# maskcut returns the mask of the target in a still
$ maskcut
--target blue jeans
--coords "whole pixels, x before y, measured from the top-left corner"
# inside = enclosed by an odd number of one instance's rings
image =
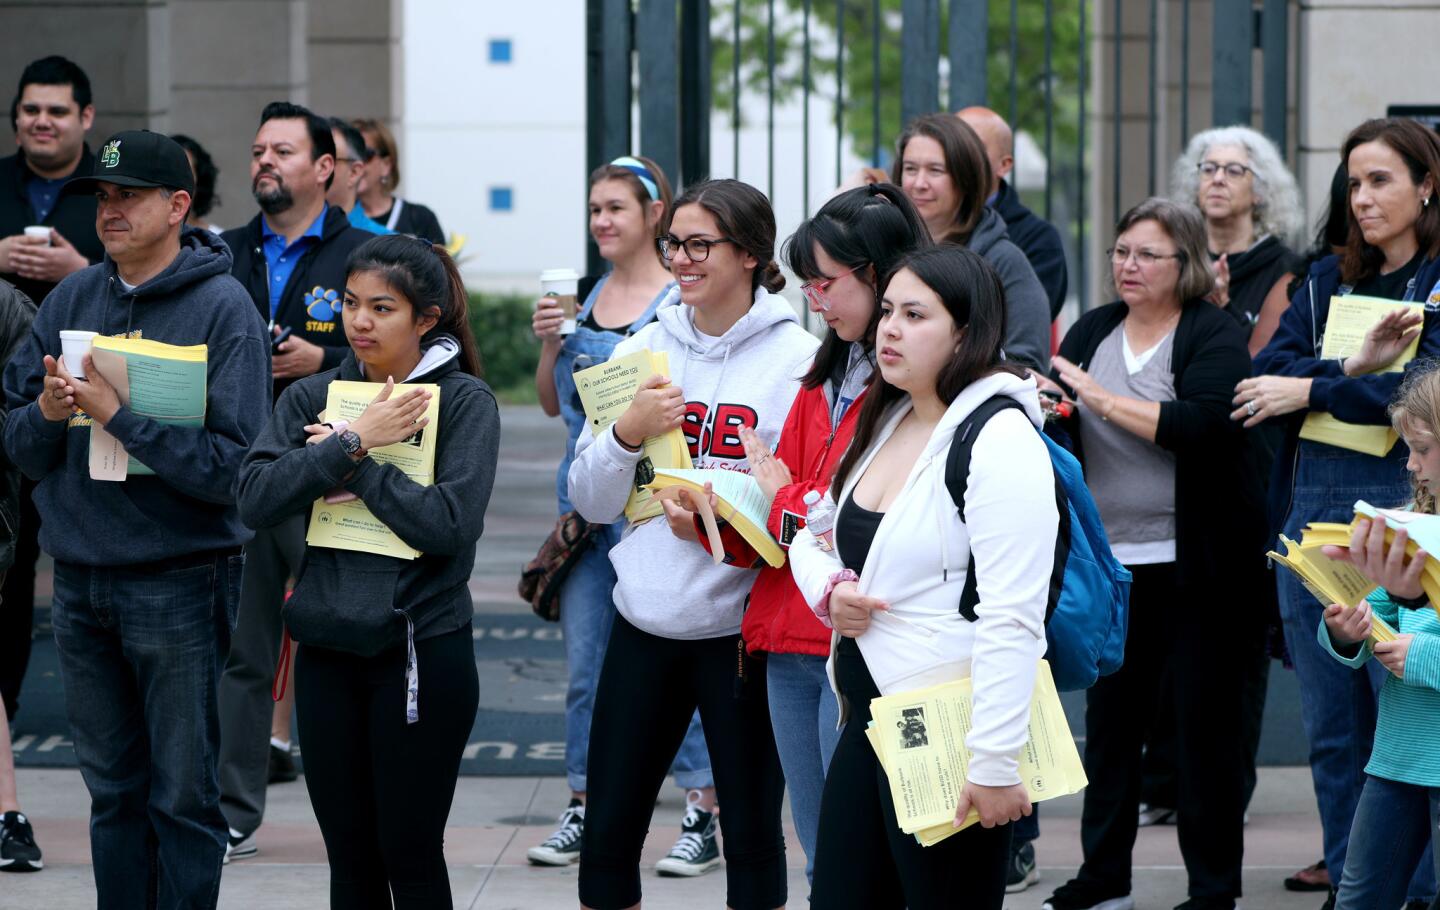
[[[561,592],[561,622],[570,677],[566,697],[566,763],[567,781],[572,791],[582,793],[587,791],[587,757],[595,693],[616,610],[611,599],[616,577],[609,555],[610,549],[620,541],[622,522],[600,529],[591,548],[584,553],[567,578]],[[687,789],[714,787],[709,757],[697,711],[693,718],[671,768],[677,786]]]
[[[1410,871],[1422,863],[1431,867],[1432,874],[1440,875],[1427,846],[1440,821],[1440,789],[1405,784],[1370,775],[1365,783],[1356,811],[1350,837],[1351,848],[1348,852],[1336,904],[1336,910],[1364,910],[1399,907],[1410,897]]]
[[[243,556],[198,553],[158,567],[96,568],[56,562],[53,623],[76,755],[92,801],[90,833],[99,910],[215,908],[228,830],[219,806],[217,689],[234,627]]]
[[[1321,819],[1324,857],[1332,876],[1344,869],[1355,811],[1366,782],[1365,766],[1371,754],[1378,707],[1377,698],[1387,672],[1374,660],[1358,672],[1335,661],[1316,641],[1316,630],[1322,620],[1323,607],[1291,573],[1276,570],[1280,610],[1286,645],[1299,682],[1302,721],[1309,741],[1311,776]],[[1411,498],[1404,468],[1405,449],[1401,444],[1384,460],[1325,445],[1301,440],[1293,499],[1283,532],[1295,541],[1309,522],[1351,522],[1358,498],[1381,507],[1399,506]],[[1416,867],[1409,897],[1429,900],[1437,889],[1430,862]]]
[[[770,652],[766,657],[769,712],[776,744],[791,799],[792,816],[798,838],[805,853],[807,881],[813,882],[813,869],[821,799],[831,757],[839,740],[838,705],[826,674],[826,657],[813,655]]]

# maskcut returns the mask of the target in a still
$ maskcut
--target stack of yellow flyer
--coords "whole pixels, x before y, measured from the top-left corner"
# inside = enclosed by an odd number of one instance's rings
[[[767,527],[772,498],[767,496],[753,477],[740,472],[714,469],[657,469],[648,486],[659,500],[674,498],[678,490],[685,489],[695,494],[691,500],[697,503],[710,542],[713,559],[717,565],[723,560],[723,548],[715,520],[703,491],[705,483],[709,482],[716,497],[718,517],[732,525],[769,565],[778,568],[785,564],[785,555]]]
[[[314,503],[307,533],[307,544],[370,553],[410,560],[422,555],[419,551],[405,543],[367,508],[362,500],[331,501],[321,498]],[[393,464],[415,482],[425,486],[433,485],[440,389],[436,384],[396,384],[390,397],[397,398],[416,388],[428,390],[432,395],[423,417],[428,419],[428,424],[410,438],[394,444],[369,450],[367,456],[383,464]],[[329,386],[325,411],[321,419],[355,421],[385,386],[381,383],[334,380]]]
[[[969,753],[964,743],[973,726],[972,683],[968,678],[920,690],[872,699],[871,706],[873,720],[865,732],[887,775],[901,831],[914,835],[923,846],[931,846],[980,820],[973,808],[960,829],[952,825],[960,794],[967,777]],[[1029,737],[1019,756],[1019,773],[1033,803],[1079,792],[1088,782],[1047,663],[1040,661],[1030,710]]]
[[[98,335],[93,338],[91,355],[94,368],[114,387],[120,402],[137,415],[174,425],[200,427],[205,423],[207,387],[207,349],[205,345],[179,346],[136,338],[103,337]],[[121,444],[98,424],[92,423],[89,454],[89,473],[93,480],[122,481],[128,476],[154,474],[153,470],[129,455]]]
[[[599,435],[624,414],[642,384],[653,375],[669,375],[668,353],[654,354],[647,348],[577,372],[574,379],[592,434]],[[676,468],[690,469],[693,465],[683,434],[678,428],[661,435],[644,439],[643,456],[637,467],[632,489],[625,507],[625,516],[634,524],[663,514],[663,508],[647,486],[658,470]]]
[[[1424,305],[1420,303],[1402,303],[1386,299],[1350,295],[1332,297],[1320,356],[1327,360],[1352,356],[1359,352],[1367,332],[1386,314],[1398,306],[1407,307],[1418,313],[1424,314]],[[1368,426],[1345,423],[1327,413],[1311,412],[1305,419],[1300,434],[1301,438],[1377,456],[1384,456],[1396,443],[1398,436],[1390,426]],[[1402,372],[1405,364],[1414,359],[1418,351],[1419,333],[1404,351],[1379,372]]]
[[[1321,549],[1326,543],[1334,542],[1332,528],[1344,529],[1344,545],[1348,546],[1350,538],[1348,525],[1314,523],[1302,535],[1303,544],[1299,544],[1282,534],[1279,539],[1287,551],[1283,554],[1273,551],[1267,555],[1276,562],[1293,572],[1322,605],[1338,604],[1351,608],[1357,607],[1377,586],[1349,563],[1325,556]],[[1396,637],[1395,631],[1376,615],[1372,620],[1372,630],[1369,640],[1373,643],[1392,640]],[[1312,529],[1320,529],[1312,538]]]

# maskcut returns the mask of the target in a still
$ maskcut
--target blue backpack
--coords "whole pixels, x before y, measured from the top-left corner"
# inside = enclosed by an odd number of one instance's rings
[[[1128,617],[1128,598],[1133,575],[1114,558],[1096,506],[1076,457],[1042,432],[1054,471],[1059,521],[1055,556],[1046,611],[1047,653],[1057,688],[1063,691],[1087,689],[1097,678],[1115,672],[1123,663]],[[964,522],[965,497],[973,445],[985,423],[999,411],[1022,406],[1012,398],[999,395],[981,404],[957,427],[945,468],[945,483]],[[964,585],[958,612],[974,623],[979,600],[973,563]]]

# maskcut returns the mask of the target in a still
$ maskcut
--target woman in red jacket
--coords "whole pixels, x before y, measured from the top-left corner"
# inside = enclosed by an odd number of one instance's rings
[[[828,330],[789,413],[773,456],[748,429],[741,432],[756,480],[772,499],[769,529],[784,548],[806,521],[805,495],[813,490],[824,494],[854,432],[860,402],[873,370],[873,348],[878,311],[878,291],[894,261],[931,241],[923,221],[898,186],[877,184],[840,193],[825,204],[812,219],[802,223],[786,245],[785,256],[790,269],[805,282],[801,289],[811,310],[825,320]],[[755,583],[741,628],[748,653],[765,656],[771,722],[790,795],[795,828],[807,858],[807,880],[811,876],[821,794],[829,760],[838,739],[838,709],[825,672],[831,633],[817,620],[795,586],[788,566],[763,568]],[[764,562],[736,533],[723,534],[728,561],[747,568]]]

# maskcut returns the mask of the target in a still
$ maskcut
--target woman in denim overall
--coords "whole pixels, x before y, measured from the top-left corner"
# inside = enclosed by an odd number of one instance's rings
[[[533,323],[537,335],[547,342],[535,377],[543,409],[549,416],[561,416],[567,427],[566,453],[557,470],[558,512],[562,515],[572,510],[566,483],[578,435],[586,429],[586,419],[573,377],[574,373],[608,360],[615,345],[650,322],[675,288],[660,262],[654,240],[669,228],[671,192],[662,170],[650,160],[626,156],[596,170],[590,177],[590,228],[602,254],[613,262],[628,254],[640,262],[637,272],[648,277],[652,272],[646,256],[655,255],[655,293],[643,311],[626,327],[604,327],[594,316],[594,310],[614,272],[600,278],[586,296],[571,334],[559,336],[560,311],[554,301],[540,300]],[[624,522],[595,529],[591,543],[565,581],[560,594],[560,611],[569,675],[566,703],[566,774],[573,795],[553,835],[527,852],[530,861],[538,865],[567,865],[579,860],[583,835],[588,745],[594,693],[615,613],[611,595],[617,579],[608,554],[621,537]],[[673,770],[677,784],[690,794],[682,837],[657,867],[663,874],[696,875],[718,866],[718,853],[708,821],[713,811],[713,783],[706,746],[697,715],[676,757]]]
[[[1277,458],[1270,493],[1271,518],[1281,532],[1295,540],[1309,522],[1350,522],[1357,499],[1388,508],[1405,503],[1411,495],[1406,472],[1407,448],[1401,443],[1380,457],[1297,437],[1306,411],[1325,412],[1350,423],[1389,427],[1386,408],[1403,374],[1375,372],[1397,356],[1418,329],[1419,356],[1405,368],[1440,354],[1440,332],[1434,314],[1440,292],[1440,139],[1413,121],[1389,118],[1368,121],[1351,132],[1342,151],[1350,177],[1348,243],[1339,255],[1318,261],[1294,296],[1270,344],[1254,358],[1255,377],[1239,384],[1232,418],[1251,426],[1286,414],[1286,444]],[[1277,572],[1280,614],[1287,648],[1300,684],[1302,718],[1310,744],[1310,764],[1322,825],[1324,860],[1333,887],[1344,867],[1351,827],[1371,751],[1377,713],[1376,695],[1386,672],[1376,664],[1357,674],[1334,660],[1315,640],[1323,606],[1289,573]],[[1332,297],[1352,294],[1427,304],[1423,322],[1380,323],[1369,334],[1361,354],[1342,362],[1320,356]],[[1436,889],[1429,853],[1416,869],[1406,904],[1426,905]]]

